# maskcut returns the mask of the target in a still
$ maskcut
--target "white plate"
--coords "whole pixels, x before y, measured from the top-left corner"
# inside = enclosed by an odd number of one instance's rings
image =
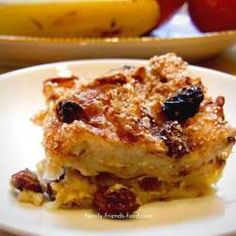
[[[164,25],[151,33],[149,36],[143,37],[119,38],[103,38],[99,39],[91,38],[48,38],[16,36],[8,36],[0,35],[0,64],[6,66],[23,67],[21,66],[50,62],[80,59],[99,58],[148,58],[156,54],[163,54],[169,52],[174,52],[181,56],[187,60],[195,61],[205,59],[213,56],[229,47],[236,42],[236,31],[230,31],[210,33],[200,33],[191,22],[189,15],[186,12],[185,7],[177,13],[174,18]]]
[[[88,214],[93,214],[88,210],[67,210],[50,211],[25,204],[18,203],[13,195],[9,190],[9,179],[12,174],[26,167],[33,168],[37,161],[44,157],[43,150],[40,144],[41,140],[41,130],[30,123],[29,118],[39,107],[43,102],[41,91],[42,81],[46,78],[60,75],[71,71],[75,74],[86,77],[101,73],[111,68],[116,68],[122,65],[146,63],[145,61],[129,60],[94,60],[90,61],[77,61],[46,65],[34,67],[13,72],[0,76],[0,194],[0,227],[15,233],[49,235],[120,235],[168,235],[172,234],[179,235],[212,235],[236,232],[236,190],[235,186],[236,172],[236,157],[234,153],[227,164],[223,177],[218,185],[219,190],[216,195],[203,198],[154,203],[140,208],[139,213],[148,218],[122,221],[88,218]],[[226,96],[226,118],[236,127],[236,112],[235,107],[236,95],[235,91],[236,85],[236,78],[232,76],[218,72],[197,67],[189,67],[192,71],[202,76],[205,83],[213,96],[222,95]]]

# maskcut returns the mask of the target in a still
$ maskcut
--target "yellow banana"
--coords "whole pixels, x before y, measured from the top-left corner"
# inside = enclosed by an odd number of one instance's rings
[[[0,0],[0,34],[11,35],[17,35],[51,37],[99,37],[134,36],[142,35],[155,27],[160,17],[160,9],[157,0],[77,0],[24,0]]]

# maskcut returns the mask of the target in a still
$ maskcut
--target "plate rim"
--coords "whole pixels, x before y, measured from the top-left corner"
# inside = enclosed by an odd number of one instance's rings
[[[55,62],[46,63],[30,66],[4,73],[0,74],[0,82],[3,80],[7,79],[10,77],[15,76],[18,74],[32,72],[33,70],[37,70],[44,69],[61,65],[67,65],[69,66],[75,64],[89,64],[98,63],[100,64],[109,62],[110,63],[121,63],[126,61],[132,63],[136,62],[137,63],[147,63],[149,59],[145,59],[125,58],[100,58],[96,59],[88,59],[70,60]],[[190,64],[189,63],[188,67],[196,71],[202,71],[212,73],[221,74],[222,76],[231,77],[230,80],[232,79],[236,79],[236,75],[221,71],[204,67]]]
[[[106,58],[108,59],[94,59],[80,60],[64,61],[60,62],[43,64],[24,68],[22,69],[15,70],[11,72],[5,73],[0,75],[0,85],[2,81],[18,75],[26,73],[30,73],[34,71],[37,72],[37,70],[46,70],[54,67],[55,66],[63,64],[70,65],[88,64],[101,63],[108,63],[108,62],[112,64],[115,63],[131,62],[136,63],[145,63],[149,60],[135,59],[127,59],[123,58],[117,59],[112,59]],[[21,228],[13,225],[13,226],[7,223],[6,224],[2,221],[0,221],[0,230],[2,230],[16,234],[31,235],[35,235],[35,232],[30,230],[24,229]],[[229,80],[236,79],[236,76],[230,74],[215,70],[202,67],[198,66],[194,66],[190,65],[189,68],[195,72],[200,72],[200,71],[204,73],[218,74],[227,77],[223,79]],[[235,233],[236,231],[236,227],[235,230],[227,232],[227,236],[229,233],[229,235]],[[50,234],[51,230],[47,231],[46,232]],[[101,234],[97,233],[95,234],[99,235]],[[13,78],[16,79],[18,78]]]
[[[142,37],[108,37],[104,38],[84,37],[64,37],[66,38],[60,37],[44,37],[16,35],[0,35],[0,42],[26,42],[59,43],[78,43],[82,44],[89,43],[99,43],[114,44],[119,43],[140,42],[144,43],[149,42],[172,41],[187,40],[196,40],[201,38],[226,37],[231,37],[235,36],[236,38],[236,30],[231,30],[227,31],[213,32],[206,33],[202,33],[204,34],[194,36],[176,37],[167,38],[167,37],[162,38],[160,37],[152,37],[148,36]]]

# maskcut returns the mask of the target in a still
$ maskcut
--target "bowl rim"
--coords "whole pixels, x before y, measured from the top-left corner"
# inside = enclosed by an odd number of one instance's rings
[[[0,42],[35,42],[56,43],[104,43],[108,44],[113,43],[117,43],[138,42],[144,42],[142,43],[149,42],[169,41],[176,40],[196,40],[202,38],[223,37],[221,36],[230,37],[235,36],[236,38],[236,30],[228,30],[230,31],[212,32],[208,33],[204,33],[200,35],[191,36],[179,37],[164,38],[156,37],[144,36],[146,37],[114,37],[98,38],[88,37],[84,38],[80,37],[44,37],[12,35],[0,35]]]

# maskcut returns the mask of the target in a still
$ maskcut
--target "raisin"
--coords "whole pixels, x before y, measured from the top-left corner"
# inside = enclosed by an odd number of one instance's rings
[[[95,209],[101,214],[109,217],[109,215],[113,217],[120,215],[126,217],[131,214],[139,208],[139,204],[137,204],[135,195],[132,191],[125,187],[123,187],[119,189],[115,189],[113,190],[108,187],[100,187],[95,193],[94,197],[94,201],[93,201]]]
[[[64,173],[60,175],[59,178],[53,181],[54,182],[58,183],[65,179],[65,172],[62,172]]]
[[[222,118],[222,121],[226,120],[225,119],[224,112],[224,108],[223,108],[225,104],[225,98],[222,96],[220,96],[216,98],[216,105],[218,106],[217,109],[217,115]]]
[[[223,168],[226,164],[226,160],[221,160],[217,159],[216,161],[215,159],[215,165],[219,168]]]
[[[235,137],[227,137],[227,143],[230,144],[235,144],[236,140],[235,141]]]
[[[204,98],[204,96],[203,92],[201,88],[196,86],[189,86],[191,87],[186,87],[177,91],[177,93],[173,96],[167,99],[164,103],[162,110],[166,116],[169,120],[176,120],[180,122],[183,122],[197,113],[200,105]]]
[[[44,187],[44,191],[47,195],[50,201],[54,201],[55,199],[55,194],[54,192],[51,184],[54,183],[58,183],[64,180],[65,178],[65,171],[58,179],[51,181],[45,181]]]
[[[160,138],[164,141],[168,148],[168,152],[167,154],[172,157],[177,158],[181,157],[189,152],[190,150],[187,140],[187,136],[186,135],[183,131],[181,125],[176,121],[168,121],[163,127],[160,131]]]
[[[144,190],[147,191],[154,191],[159,189],[161,185],[161,183],[157,178],[153,177],[147,177],[143,178],[138,182],[140,187]]]
[[[45,187],[45,191],[50,201],[54,201],[55,199],[55,195],[53,190],[51,186],[51,184],[52,183],[48,182]]]
[[[25,169],[13,175],[12,174],[11,181],[12,185],[17,189],[21,191],[26,190],[30,190],[30,191],[42,193],[43,191],[42,187],[35,173],[29,170],[30,169]]]
[[[184,169],[180,171],[178,175],[182,177],[184,177],[190,174],[191,170]]]
[[[58,120],[62,121],[61,122],[70,124],[71,123],[75,120],[80,120],[83,116],[84,111],[82,107],[78,104],[74,102],[68,101],[62,101],[61,103],[60,101],[56,108],[56,113]]]
[[[225,104],[225,98],[222,96],[218,96],[216,99],[216,104],[221,107],[223,107]]]

